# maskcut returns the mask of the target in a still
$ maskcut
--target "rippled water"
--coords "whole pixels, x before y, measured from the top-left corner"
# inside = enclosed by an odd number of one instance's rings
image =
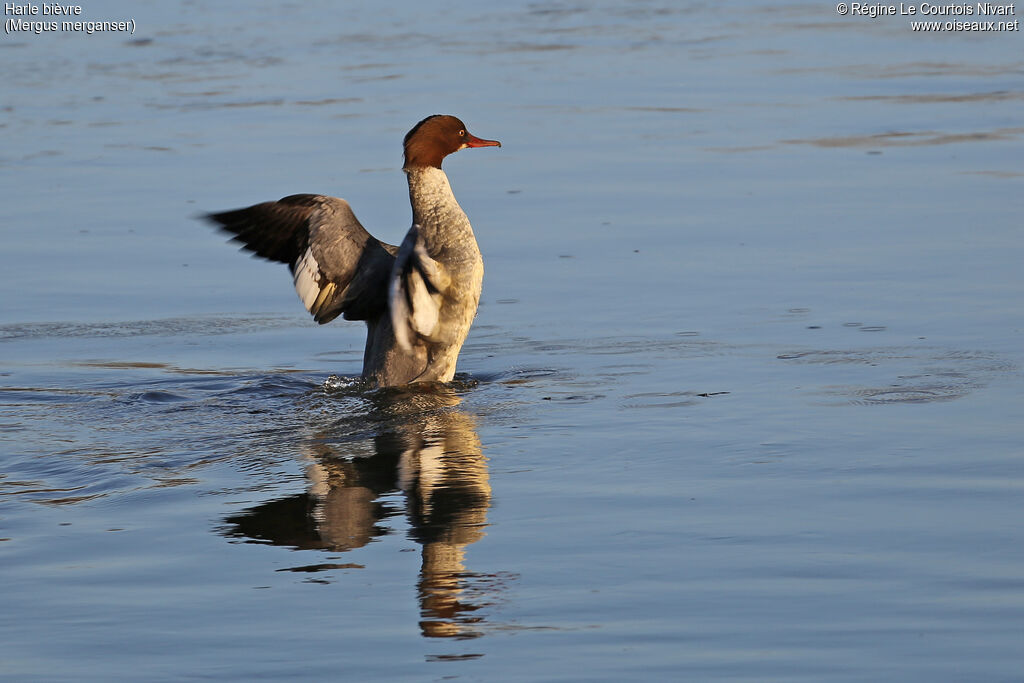
[[[3,180],[0,340],[0,677],[18,680],[336,679],[353,680],[1016,680],[1023,664],[1024,542],[1018,521],[1024,487],[1022,156],[1020,34],[913,34],[902,17],[837,17],[834,5],[747,3],[677,6],[636,1],[623,3],[336,7],[324,3],[82,6],[88,20],[135,18],[136,35],[4,35],[0,170]],[[194,215],[305,191],[344,195],[371,232],[395,244],[410,221],[398,143],[412,123],[432,112],[458,113],[477,135],[503,140],[502,150],[467,150],[445,161],[455,191],[474,224],[488,268],[481,309],[452,386],[380,391],[359,384],[364,328],[340,321],[320,328],[305,317],[283,268],[241,257]]]

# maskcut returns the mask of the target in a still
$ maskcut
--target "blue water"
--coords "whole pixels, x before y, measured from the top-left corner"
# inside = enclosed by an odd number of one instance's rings
[[[136,20],[136,34],[4,34],[0,98],[0,231],[0,677],[12,680],[342,679],[347,680],[822,680],[1009,681],[1024,669],[1024,535],[1018,522],[1024,488],[1024,240],[1021,236],[1024,75],[1019,32],[915,34],[906,17],[838,17],[832,4],[754,2],[683,6],[636,2],[336,6],[329,3],[109,3],[83,6],[83,20]],[[305,191],[344,196],[374,235],[396,244],[410,224],[400,138],[423,115],[456,113],[476,135],[502,140],[503,148],[461,151],[444,162],[457,196],[473,222],[487,264],[482,305],[452,386],[424,391],[369,391],[358,383],[364,327],[341,320],[320,328],[305,316],[283,267],[244,257],[194,216]]]

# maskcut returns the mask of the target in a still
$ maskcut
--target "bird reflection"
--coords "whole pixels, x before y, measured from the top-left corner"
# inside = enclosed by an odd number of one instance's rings
[[[355,424],[351,418],[330,428],[320,427],[301,445],[307,459],[307,492],[264,503],[227,519],[226,535],[275,545],[342,552],[358,549],[391,530],[381,522],[402,512],[388,495],[400,490],[405,496],[404,511],[410,524],[410,537],[422,546],[422,563],[418,583],[422,635],[429,637],[473,638],[481,635],[476,626],[482,619],[473,613],[486,604],[496,578],[465,571],[465,548],[483,537],[491,495],[487,466],[473,418],[456,407],[461,399],[446,387],[429,386],[410,391],[387,390],[374,397],[372,409]],[[357,565],[313,565],[304,571]]]

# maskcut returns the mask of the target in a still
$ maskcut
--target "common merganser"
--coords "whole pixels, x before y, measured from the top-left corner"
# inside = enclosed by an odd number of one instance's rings
[[[447,155],[468,147],[501,146],[499,141],[478,138],[469,133],[462,121],[451,115],[433,115],[417,123],[404,138],[404,165],[414,221],[400,246],[389,245],[372,237],[357,220],[346,200],[325,195],[301,194],[236,210],[208,214],[204,217],[234,235],[233,239],[260,257],[288,264],[300,299],[319,324],[327,323],[341,315],[347,320],[364,320],[368,329],[361,376],[380,386],[397,386],[417,382],[449,382],[453,377],[458,356],[477,311],[483,276],[483,262],[470,222],[457,202],[441,165]]]

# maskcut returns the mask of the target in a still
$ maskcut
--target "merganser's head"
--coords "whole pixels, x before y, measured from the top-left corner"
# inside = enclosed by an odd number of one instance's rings
[[[448,115],[432,115],[417,123],[407,134],[404,139],[405,169],[416,167],[434,167],[440,169],[443,158],[461,149],[471,147],[502,146],[499,141],[478,138],[469,133],[464,123],[458,118]]]

